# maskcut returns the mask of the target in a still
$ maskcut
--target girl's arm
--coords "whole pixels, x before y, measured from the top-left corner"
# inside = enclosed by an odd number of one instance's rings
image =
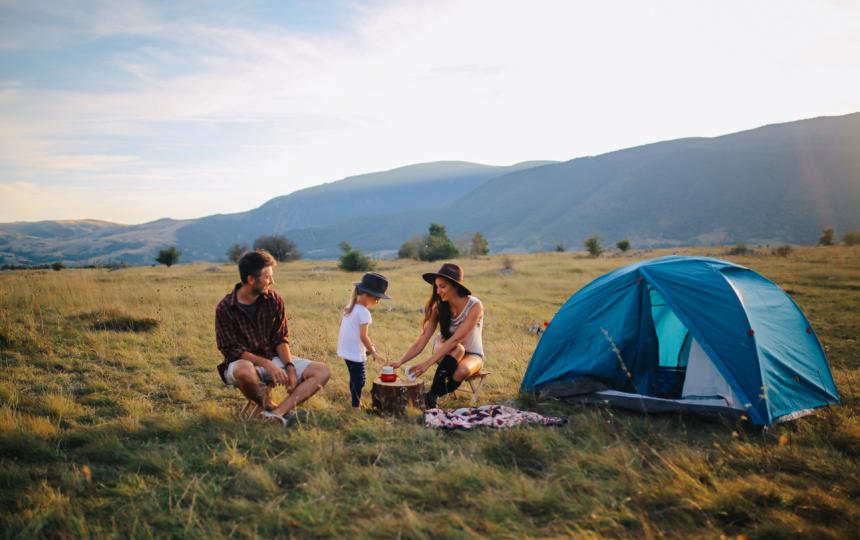
[[[368,332],[369,327],[369,323],[359,324],[360,332],[360,339],[366,348],[369,353],[373,356],[373,358],[379,361],[385,362],[384,358],[378,354],[377,350],[373,343],[370,340]]]
[[[415,366],[412,371],[416,376],[422,374],[434,364],[438,362],[452,351],[465,340],[466,336],[474,329],[483,314],[483,304],[477,303],[469,312],[464,322],[460,325],[455,333],[448,339],[440,343],[433,352],[429,359]]]
[[[399,361],[389,364],[397,369],[403,364],[414,358],[423,351],[433,334],[437,323],[438,315],[436,307],[434,305],[430,318],[425,322],[421,333],[417,339],[403,355]]]

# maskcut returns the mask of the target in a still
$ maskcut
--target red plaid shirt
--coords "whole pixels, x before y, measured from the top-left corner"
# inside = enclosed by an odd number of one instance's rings
[[[259,356],[269,359],[276,356],[276,347],[282,343],[288,343],[288,328],[283,299],[276,291],[270,290],[258,298],[256,316],[253,321],[239,304],[236,295],[241,283],[235,286],[233,291],[222,299],[216,308],[215,327],[217,347],[225,358],[220,366],[224,367],[231,362],[241,358],[242,354],[247,351]]]

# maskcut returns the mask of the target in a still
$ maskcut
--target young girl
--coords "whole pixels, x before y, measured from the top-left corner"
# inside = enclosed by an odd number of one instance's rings
[[[360,410],[360,396],[365,383],[365,364],[367,351],[376,359],[384,363],[384,358],[379,355],[368,334],[368,328],[372,321],[369,310],[374,308],[381,299],[391,299],[385,294],[388,284],[386,277],[376,273],[370,272],[363,275],[361,282],[356,283],[350,302],[343,311],[338,340],[338,355],[343,358],[349,371],[350,379],[349,384],[353,409]]]

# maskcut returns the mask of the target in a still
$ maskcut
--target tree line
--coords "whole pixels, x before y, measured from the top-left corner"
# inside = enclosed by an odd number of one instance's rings
[[[398,258],[419,260],[428,262],[465,256],[481,256],[489,253],[488,241],[480,232],[464,233],[454,241],[450,238],[444,225],[437,223],[430,223],[427,234],[414,236],[402,244],[398,250]],[[253,243],[251,249],[246,243],[236,243],[230,246],[226,253],[227,259],[235,263],[249,250],[265,249],[279,262],[286,262],[301,259],[302,253],[290,239],[281,234],[272,234],[259,236]],[[346,271],[367,271],[373,269],[374,265],[372,259],[343,240],[339,245],[341,252],[338,267]],[[159,251],[154,261],[169,267],[177,263],[182,255],[178,247],[172,246]],[[584,241],[585,250],[593,257],[599,256],[606,251],[599,235],[592,235]],[[817,245],[827,246],[836,244],[834,228],[823,229]],[[842,243],[849,246],[860,245],[860,231],[853,231],[843,234]],[[616,244],[616,248],[622,252],[628,251],[631,245],[628,239],[621,239]],[[61,262],[42,266],[59,270],[64,268]],[[565,244],[557,243],[554,251],[565,252]],[[14,269],[14,266],[6,265],[2,269]]]

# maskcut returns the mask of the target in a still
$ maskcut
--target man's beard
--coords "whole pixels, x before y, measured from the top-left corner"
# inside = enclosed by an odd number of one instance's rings
[[[252,286],[252,291],[254,295],[261,295],[266,289],[266,285],[255,283],[253,287]]]

